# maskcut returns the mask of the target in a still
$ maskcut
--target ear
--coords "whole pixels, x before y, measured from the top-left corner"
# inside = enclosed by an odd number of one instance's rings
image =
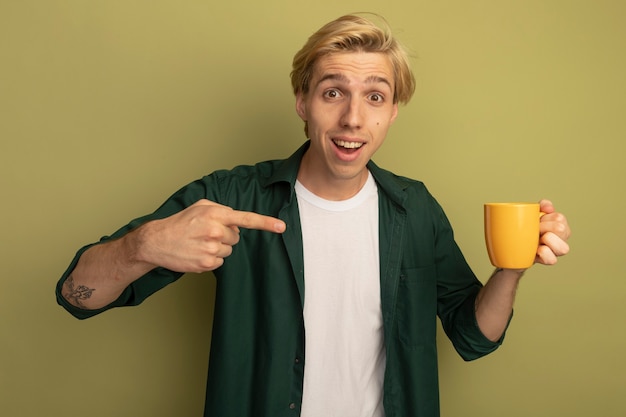
[[[306,107],[305,98],[303,94],[304,93],[299,92],[296,96],[296,111],[299,116],[302,120],[306,122],[307,121],[306,112]]]
[[[390,119],[390,123],[393,123],[397,117],[398,115],[398,111],[399,107],[397,102],[393,104],[393,106],[392,115]]]

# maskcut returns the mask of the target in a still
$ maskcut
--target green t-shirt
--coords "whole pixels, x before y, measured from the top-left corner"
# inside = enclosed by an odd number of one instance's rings
[[[308,148],[308,142],[288,159],[263,162],[253,166],[240,166],[228,171],[217,171],[182,188],[152,214],[135,220],[100,242],[116,238],[148,221],[169,216],[204,198],[233,208],[277,217],[286,222],[287,228],[283,235],[241,228],[240,240],[222,266],[214,272],[217,279],[216,297],[205,411],[205,416],[270,417],[299,416],[305,367],[303,305],[305,290],[301,228],[294,186],[301,158]],[[436,336],[436,316],[440,318],[445,331],[458,353],[466,360],[476,359],[496,349],[502,340],[495,343],[485,338],[478,328],[474,311],[475,297],[482,286],[469,267],[454,240],[452,229],[442,209],[421,182],[397,176],[369,162],[368,168],[376,181],[379,191],[379,237],[381,297],[386,355],[384,402],[386,417],[439,416],[439,405]],[[116,301],[99,310],[82,310],[67,303],[60,292],[63,283],[88,245],[80,250],[57,285],[57,302],[77,318],[84,319],[114,307],[135,305],[183,275],[163,268],[156,268],[130,285]]]

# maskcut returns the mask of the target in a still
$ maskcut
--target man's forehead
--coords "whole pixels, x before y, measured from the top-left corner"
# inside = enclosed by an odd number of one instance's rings
[[[350,83],[353,79],[361,82],[372,83],[384,82],[392,86],[394,75],[393,68],[390,59],[386,54],[373,52],[342,52],[325,55],[319,58],[314,67],[312,81],[316,84],[326,80],[333,80],[345,83]]]

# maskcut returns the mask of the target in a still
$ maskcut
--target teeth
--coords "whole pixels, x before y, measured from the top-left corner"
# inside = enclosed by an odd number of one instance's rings
[[[338,146],[350,149],[354,149],[359,148],[364,144],[360,142],[351,142],[340,140],[334,140],[335,144]]]

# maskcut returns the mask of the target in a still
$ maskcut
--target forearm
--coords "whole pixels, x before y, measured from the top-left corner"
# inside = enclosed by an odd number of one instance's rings
[[[511,316],[516,293],[519,282],[523,274],[524,270],[517,270],[497,269],[477,296],[475,305],[476,317],[479,327],[483,334],[489,339],[494,342],[500,339],[505,331]]]
[[[70,274],[63,284],[62,295],[70,304],[83,309],[91,310],[103,307],[116,300],[128,285],[155,267],[155,266],[138,260],[138,234],[136,230],[119,239],[105,243],[93,246],[82,254],[75,268]]]

